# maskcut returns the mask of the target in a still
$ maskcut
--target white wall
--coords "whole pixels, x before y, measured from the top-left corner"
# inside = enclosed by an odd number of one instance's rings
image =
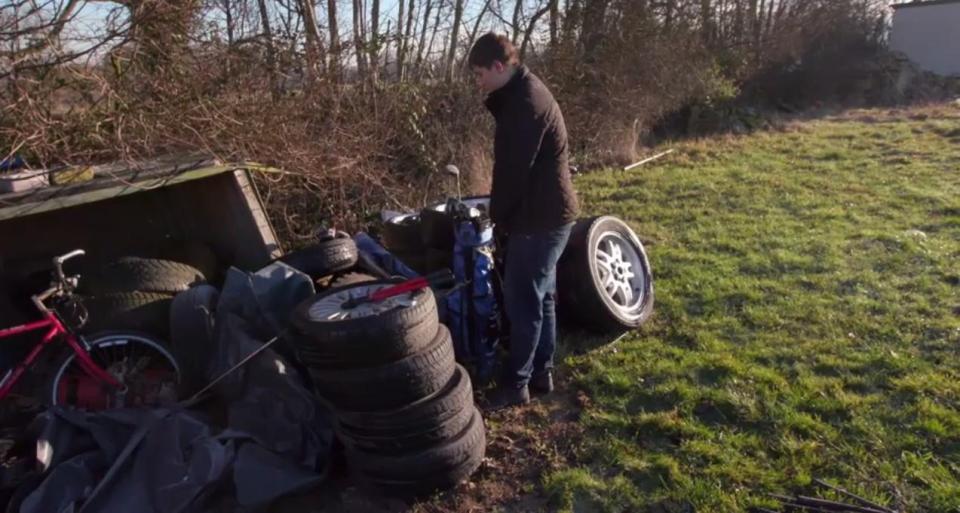
[[[900,8],[895,10],[889,44],[892,50],[902,52],[922,69],[943,75],[960,75],[960,2],[948,3]]]

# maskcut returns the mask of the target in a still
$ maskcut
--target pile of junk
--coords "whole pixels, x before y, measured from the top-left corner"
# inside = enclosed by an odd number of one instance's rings
[[[0,331],[0,340],[39,331],[38,342],[24,357],[1,371],[0,507],[22,513],[265,511],[283,497],[304,493],[333,481],[353,483],[376,495],[412,500],[453,486],[471,476],[482,465],[486,443],[484,421],[473,397],[496,379],[498,357],[510,343],[500,295],[502,268],[488,212],[489,198],[459,196],[414,212],[385,212],[375,235],[324,230],[311,245],[280,257],[259,270],[219,269],[201,248],[166,258],[126,256],[89,268],[82,267],[83,250],[54,258],[49,286],[32,294],[31,303],[39,316],[24,325]],[[579,220],[559,265],[557,301],[561,319],[588,330],[611,334],[639,327],[654,308],[652,274],[642,243],[626,223],[610,215]]]

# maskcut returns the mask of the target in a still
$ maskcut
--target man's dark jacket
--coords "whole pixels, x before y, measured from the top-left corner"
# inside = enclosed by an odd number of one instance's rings
[[[529,234],[551,230],[575,220],[578,214],[578,203],[571,179],[568,164],[567,132],[560,108],[547,87],[524,66],[520,66],[507,84],[488,95],[486,105],[496,120],[494,151],[495,160],[491,198],[491,216],[499,231],[510,234],[523,233]]]

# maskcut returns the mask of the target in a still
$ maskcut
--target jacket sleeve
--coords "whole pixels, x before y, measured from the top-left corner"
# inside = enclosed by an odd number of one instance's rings
[[[538,154],[547,128],[547,122],[543,114],[538,115],[528,103],[518,109],[505,125],[495,144],[496,148],[491,197],[491,217],[501,231],[509,233],[519,212],[523,199],[531,194],[529,187],[531,180],[531,169]]]

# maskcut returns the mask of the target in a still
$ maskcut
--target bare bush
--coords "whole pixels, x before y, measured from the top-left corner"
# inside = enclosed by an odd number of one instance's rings
[[[347,22],[337,18],[336,2],[316,3],[304,0],[128,0],[120,5],[78,0],[18,1],[0,9],[0,144],[36,164],[140,158],[173,151],[203,149],[225,158],[265,162],[285,171],[258,177],[272,216],[284,240],[294,245],[309,239],[320,224],[355,229],[372,221],[381,208],[412,208],[444,195],[451,185],[436,173],[446,163],[456,163],[466,172],[468,190],[477,193],[489,189],[491,120],[463,65],[471,39],[487,28],[509,33],[521,47],[527,62],[551,86],[565,113],[575,160],[588,166],[631,161],[654,123],[683,107],[727,103],[745,91],[776,97],[788,95],[800,72],[819,76],[830,71],[826,63],[861,57],[875,50],[882,38],[883,8],[874,0],[570,0],[562,6],[555,0],[518,2],[415,0],[399,3],[396,15],[355,0]],[[95,8],[97,30],[71,28],[79,13]]]

